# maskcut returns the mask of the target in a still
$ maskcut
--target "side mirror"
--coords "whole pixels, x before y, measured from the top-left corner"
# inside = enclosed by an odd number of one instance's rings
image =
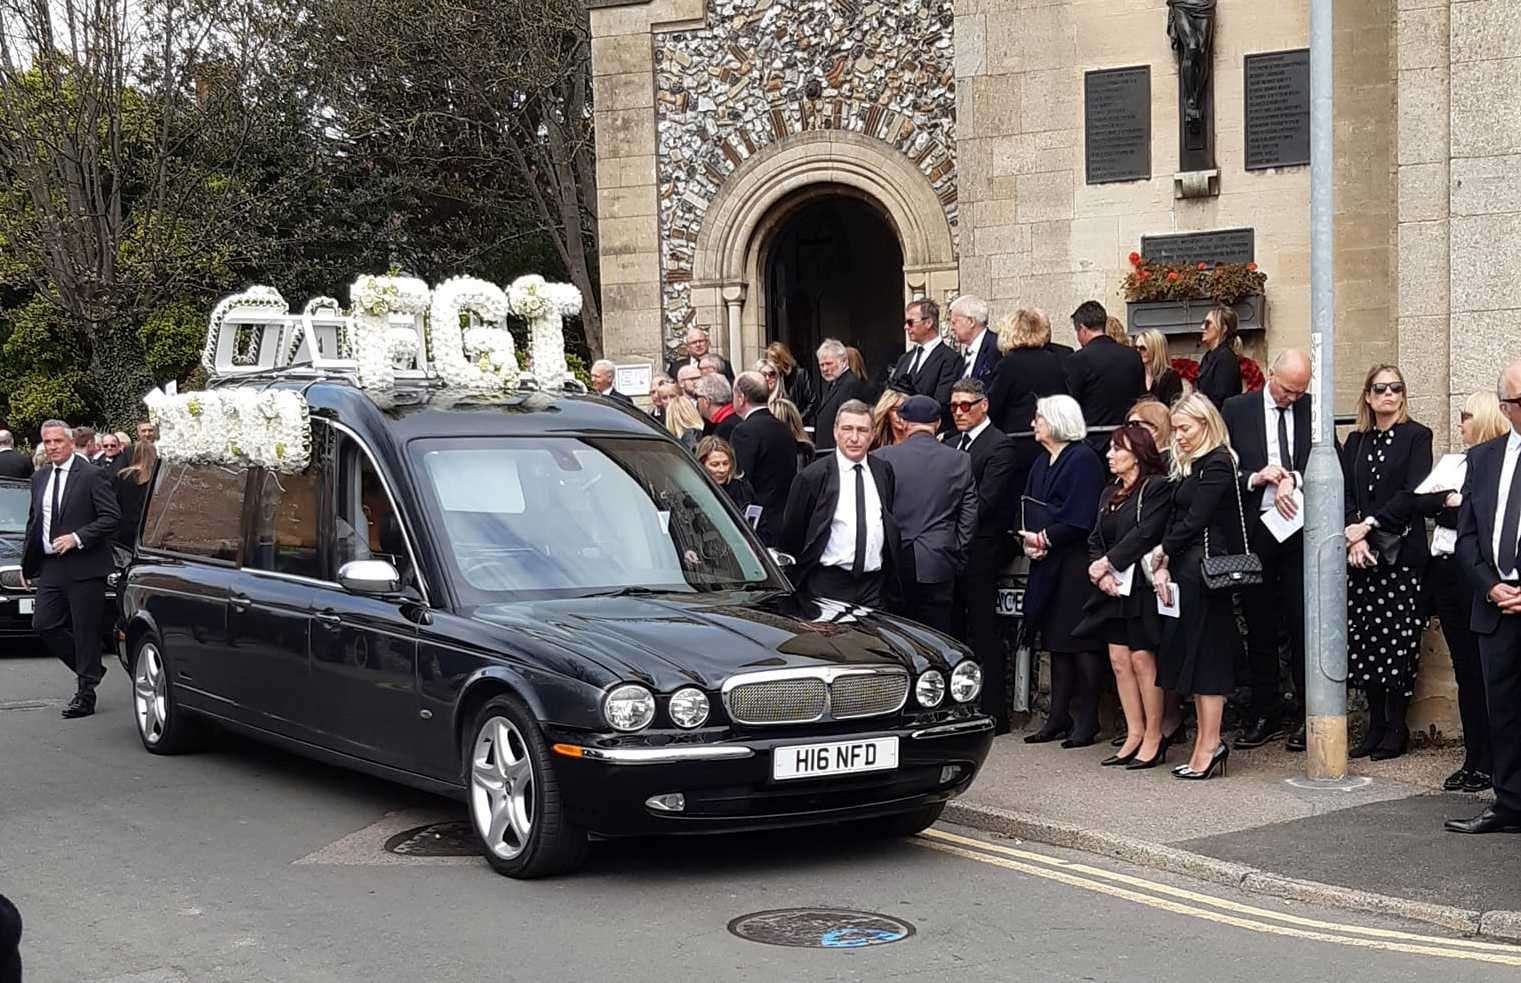
[[[768,552],[775,563],[780,567],[784,569],[795,566],[797,562],[795,557],[789,554],[777,550],[773,548],[768,548]]]
[[[396,594],[401,590],[401,575],[389,561],[371,559],[353,561],[343,564],[338,572],[338,583],[347,591],[356,595],[381,596]]]
[[[25,589],[23,585],[22,571],[20,566],[6,566],[0,568],[0,587],[13,591],[20,591]]]

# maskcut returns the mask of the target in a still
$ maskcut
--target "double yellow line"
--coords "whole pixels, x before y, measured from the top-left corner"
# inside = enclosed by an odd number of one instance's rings
[[[1261,908],[1194,892],[1162,883],[963,836],[934,828],[924,831],[915,842],[924,847],[978,862],[1019,872],[1174,913],[1260,933],[1377,950],[1515,966],[1521,966],[1521,947],[1464,939],[1435,937],[1391,930],[1328,922]]]

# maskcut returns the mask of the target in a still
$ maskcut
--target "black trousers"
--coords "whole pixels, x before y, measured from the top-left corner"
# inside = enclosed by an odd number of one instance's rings
[[[800,583],[800,588],[805,594],[870,607],[881,607],[883,576],[881,572],[867,573],[857,576],[847,569],[833,566],[816,565],[807,572]]]
[[[1434,557],[1425,572],[1425,595],[1430,611],[1437,616],[1451,655],[1458,692],[1459,712],[1464,734],[1465,768],[1490,773],[1493,767],[1490,739],[1490,728],[1485,693],[1485,681],[1476,638],[1470,628],[1473,594],[1471,585],[1452,556]]]
[[[1476,636],[1484,675],[1493,759],[1493,779],[1497,806],[1504,811],[1521,815],[1521,615],[1504,615],[1494,633]]]
[[[50,651],[77,676],[79,694],[93,699],[95,689],[106,671],[102,662],[101,624],[105,607],[105,579],[62,581],[48,578],[45,559],[44,573],[37,586],[33,626]]]
[[[0,894],[0,983],[22,983],[22,965],[19,953],[19,945],[23,928],[21,916],[13,904]]]
[[[955,580],[929,583],[920,582],[905,586],[908,595],[897,613],[950,636],[954,619]]]
[[[1248,630],[1247,644],[1254,717],[1278,721],[1285,715],[1281,690],[1280,650],[1281,633],[1287,633],[1292,662],[1291,671],[1298,702],[1303,706],[1305,683],[1303,568],[1303,536],[1297,534],[1284,543],[1250,528],[1251,522],[1260,525],[1260,519],[1250,515],[1247,521],[1253,538],[1252,549],[1261,558],[1264,569],[1264,584],[1242,592],[1241,600]]]
[[[953,609],[956,616],[955,635],[971,647],[983,672],[982,710],[1000,723],[1006,724],[1009,716],[1006,689],[1006,652],[995,609],[997,587],[996,578],[998,560],[1001,552],[1001,540],[994,538],[979,538],[973,540],[966,570],[957,580]]]

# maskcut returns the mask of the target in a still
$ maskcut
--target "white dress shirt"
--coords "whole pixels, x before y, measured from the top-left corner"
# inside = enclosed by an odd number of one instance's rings
[[[935,347],[941,344],[941,338],[937,335],[929,340],[916,346],[920,351],[918,358],[918,363],[914,370],[915,371],[922,369],[927,362]],[[910,367],[915,365],[911,354]]]
[[[854,566],[856,534],[855,467],[858,465],[837,449],[834,456],[838,467],[840,489],[837,504],[830,525],[829,537],[820,560],[821,565],[850,569]],[[881,501],[868,463],[863,459],[859,465],[862,469],[865,494],[866,540],[866,551],[863,570],[869,573],[881,571],[885,535]]]
[[[990,418],[985,418],[979,425],[964,433],[947,434],[944,441],[955,449],[960,450],[963,438],[969,437],[968,449],[991,424]]]
[[[1510,488],[1521,451],[1521,437],[1513,429],[1506,444],[1498,487],[1497,510],[1495,515],[1492,544],[1492,554],[1495,559],[1498,574],[1504,581],[1515,581],[1519,578],[1516,570],[1498,570],[1498,560],[1501,550],[1501,538],[1502,528],[1509,503]]]
[[[988,332],[988,328],[983,327],[969,345],[965,359],[965,363],[962,375],[963,379],[971,377],[974,368],[982,346],[984,338]]]
[[[57,494],[61,504],[67,491],[69,476],[73,468],[86,462],[78,455],[73,455],[62,465],[54,465],[50,478],[43,491],[42,514],[42,536],[44,553],[49,556],[56,553],[53,544],[52,525],[53,521],[52,504],[55,483],[57,487]],[[82,542],[77,534],[71,534],[76,548],[82,547]]]
[[[1267,461],[1270,466],[1276,466],[1292,472],[1295,447],[1294,407],[1298,404],[1292,404],[1285,411],[1287,435],[1290,460],[1286,462],[1281,459],[1277,440],[1278,428],[1278,406],[1271,394],[1268,386],[1264,386],[1263,391],[1265,431],[1267,438]]]

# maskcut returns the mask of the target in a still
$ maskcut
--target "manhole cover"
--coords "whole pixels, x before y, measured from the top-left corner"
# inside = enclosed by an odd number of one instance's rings
[[[468,821],[454,821],[417,827],[394,835],[385,842],[385,850],[398,855],[422,857],[446,857],[475,856],[480,853],[480,848]]]
[[[912,936],[916,930],[909,922],[877,913],[830,908],[793,908],[758,912],[739,917],[729,922],[728,931],[741,938],[758,943],[791,947],[856,948],[893,943]]]

